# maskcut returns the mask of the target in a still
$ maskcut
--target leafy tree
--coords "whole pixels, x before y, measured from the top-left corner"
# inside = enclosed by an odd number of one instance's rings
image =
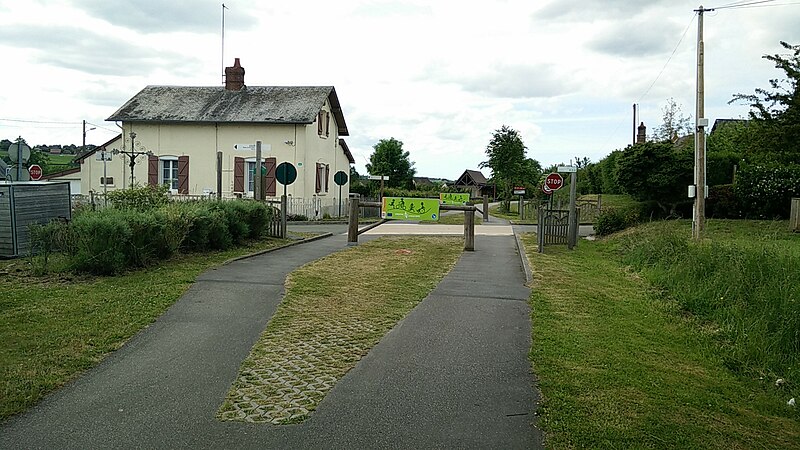
[[[663,121],[660,126],[655,128],[652,135],[652,139],[656,141],[670,141],[674,142],[678,138],[693,132],[689,117],[683,116],[682,107],[676,103],[673,98],[669,98],[666,105],[662,109],[663,116]]]
[[[784,77],[769,80],[770,89],[757,88],[754,94],[736,94],[729,103],[739,101],[749,104],[750,108],[749,116],[751,120],[749,134],[752,139],[748,145],[746,157],[749,161],[758,162],[800,163],[800,84],[800,45],[791,45],[781,40],[781,45],[790,52],[786,54],[763,55],[763,58],[774,63],[776,67],[784,72]]]
[[[367,171],[372,175],[380,175],[389,176],[386,186],[391,187],[411,189],[413,186],[413,178],[416,172],[413,167],[414,163],[409,160],[409,151],[403,151],[403,142],[392,138],[386,139],[382,139],[373,147],[374,151],[370,157],[370,162],[366,166]]]
[[[518,185],[526,185],[533,186],[538,183],[542,172],[540,164],[535,160],[525,156],[526,148],[518,131],[504,124],[500,129],[495,131],[486,149],[487,160],[480,163],[478,167],[483,168],[489,167],[492,171],[492,179],[496,186],[498,198],[503,202],[503,207],[508,210],[513,194],[513,186]]]
[[[675,147],[671,142],[648,142],[629,146],[618,156],[616,163],[616,183],[623,191],[639,201],[651,201],[656,203],[665,214],[673,215],[677,213],[677,205],[686,199],[686,189],[693,181],[694,153],[691,146]]]

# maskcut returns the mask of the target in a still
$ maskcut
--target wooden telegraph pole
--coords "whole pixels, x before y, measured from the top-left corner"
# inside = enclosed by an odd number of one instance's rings
[[[695,164],[695,190],[694,217],[692,233],[694,239],[701,239],[705,229],[705,203],[706,181],[705,129],[709,123],[704,117],[704,62],[703,15],[705,11],[713,11],[713,9],[705,9],[702,5],[694,12],[698,12],[697,57],[697,88],[696,107],[695,152],[696,159]]]

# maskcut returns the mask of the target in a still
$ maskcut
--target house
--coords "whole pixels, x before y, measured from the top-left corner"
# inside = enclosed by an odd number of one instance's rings
[[[80,156],[82,192],[124,188],[132,183],[156,185],[165,183],[173,194],[190,196],[217,193],[217,152],[221,155],[222,197],[253,197],[256,164],[255,142],[260,140],[266,181],[264,190],[268,198],[282,195],[285,187],[276,180],[275,167],[284,162],[292,163],[297,171],[297,181],[286,186],[286,193],[293,198],[312,200],[325,207],[337,204],[339,192],[333,181],[335,173],[342,171],[349,175],[354,159],[342,137],[349,134],[337,94],[333,86],[246,86],[244,80],[245,71],[237,57],[233,66],[225,69],[225,85],[216,87],[162,86],[147,86],[129,100],[107,119],[118,123],[122,134],[92,151]],[[342,197],[347,198],[350,186],[347,182],[342,188]],[[109,161],[103,161],[98,152],[112,153]]]
[[[473,170],[465,170],[463,174],[457,179],[453,186],[455,187],[466,188],[470,189],[471,197],[480,197],[484,195],[494,196],[494,185],[488,185],[487,180],[481,171]]]

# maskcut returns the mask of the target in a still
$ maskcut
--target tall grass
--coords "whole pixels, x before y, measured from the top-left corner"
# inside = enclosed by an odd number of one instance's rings
[[[790,238],[765,240],[756,233],[744,240],[729,231],[729,223],[709,240],[694,242],[681,224],[661,222],[645,226],[616,238],[623,253],[623,260],[638,270],[693,317],[700,321],[715,335],[723,350],[721,357],[728,368],[745,376],[780,377],[787,380],[792,391],[800,391],[792,382],[800,384],[800,239]]]

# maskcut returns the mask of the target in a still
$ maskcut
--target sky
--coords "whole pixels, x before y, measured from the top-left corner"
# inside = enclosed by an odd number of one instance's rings
[[[699,1],[669,0],[485,0],[478,2],[447,0],[294,0],[290,1],[226,0],[224,64],[229,67],[237,56],[246,70],[245,83],[251,86],[292,85],[334,85],[351,135],[345,138],[362,174],[377,141],[393,137],[402,141],[419,176],[455,179],[466,169],[479,169],[493,132],[506,124],[520,133],[530,156],[544,165],[567,163],[576,156],[596,161],[632,142],[632,104],[639,103],[639,117],[648,127],[648,133],[662,123],[663,109],[672,97],[687,117],[695,118],[697,10]],[[81,144],[83,119],[89,122],[86,143],[100,145],[118,133],[117,124],[104,120],[146,85],[218,86],[222,84],[222,2],[201,0],[0,0],[0,52],[4,60],[0,93],[0,139],[25,138],[29,144]],[[728,103],[735,93],[750,93],[783,74],[761,56],[783,52],[780,41],[800,45],[800,0],[722,0],[705,4],[706,8],[757,2],[745,8],[722,8],[704,14],[706,116],[709,120],[744,117],[748,106]]]

